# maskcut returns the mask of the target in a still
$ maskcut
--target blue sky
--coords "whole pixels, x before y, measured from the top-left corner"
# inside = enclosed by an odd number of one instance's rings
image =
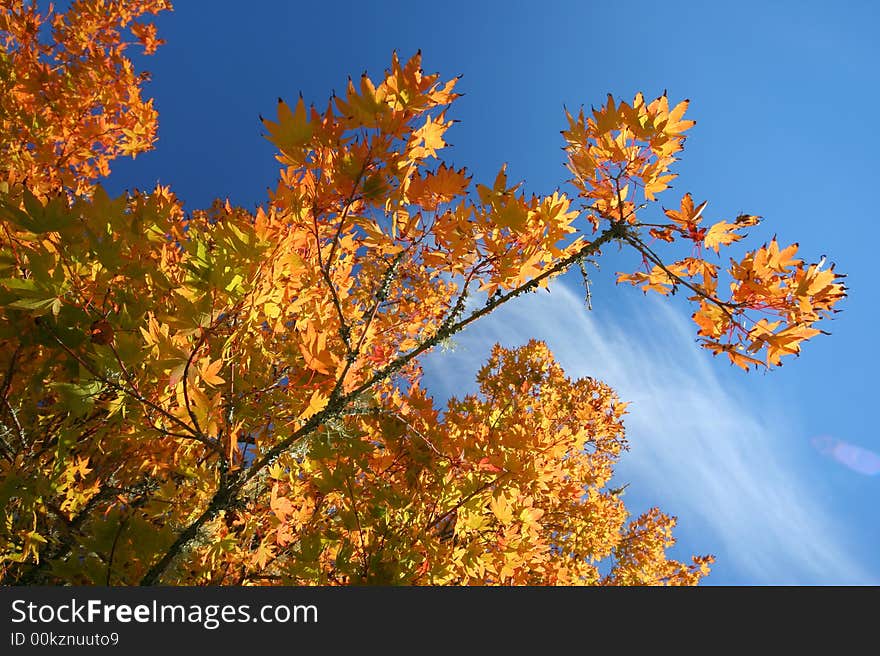
[[[667,90],[671,100],[691,98],[690,117],[697,120],[676,169],[680,176],[660,202],[673,207],[685,191],[708,203],[707,219],[728,219],[744,211],[765,217],[750,242],[755,246],[777,234],[782,242],[798,241],[808,261],[827,255],[846,274],[850,293],[839,316],[825,327],[834,334],[806,344],[803,355],[770,374],[744,374],[696,347],[689,309],[677,299],[655,299],[613,284],[614,272],[637,267],[632,255],[610,253],[594,276],[592,313],[585,310],[576,276],[554,284],[551,294],[532,295],[460,335],[453,352],[432,354],[427,363],[428,383],[438,398],[472,389],[472,377],[495,339],[514,346],[534,336],[547,341],[570,375],[603,377],[631,404],[627,425],[631,448],[617,469],[630,507],[637,511],[654,504],[679,517],[677,554],[714,553],[719,559],[707,584],[880,583],[880,477],[857,472],[814,447],[815,437],[827,436],[880,454],[876,416],[876,323],[879,319],[872,224],[878,212],[870,196],[876,185],[878,79],[880,6],[872,2],[647,2],[544,2],[204,3],[179,0],[175,12],[157,20],[166,45],[141,64],[154,74],[148,89],[161,115],[157,150],[114,165],[110,191],[169,183],[190,209],[206,206],[217,195],[249,208],[262,201],[278,175],[272,147],[263,137],[258,115],[273,116],[278,95],[292,101],[299,92],[322,107],[332,90],[343,91],[348,75],[381,75],[394,48],[406,58],[421,47],[425,70],[447,77],[464,74],[451,116],[461,121],[448,134],[447,162],[468,166],[477,181],[490,181],[504,161],[511,180],[525,180],[527,192],[548,193],[565,182],[562,147],[563,108],[602,103],[607,92],[628,100],[640,89],[650,98]]]

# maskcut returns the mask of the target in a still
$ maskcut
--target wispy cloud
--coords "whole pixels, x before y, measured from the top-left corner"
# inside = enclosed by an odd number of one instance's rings
[[[555,284],[551,294],[541,292],[510,304],[456,338],[454,352],[432,354],[424,364],[429,386],[438,398],[474,390],[473,376],[495,342],[514,347],[533,337],[544,339],[571,377],[593,376],[613,385],[623,400],[631,403],[626,424],[631,450],[623,455],[617,477],[630,482],[627,504],[652,503],[679,517],[680,554],[715,552],[719,560],[709,581],[752,584],[873,584],[878,580],[845,548],[848,540],[816,493],[790,434],[784,429],[795,422],[780,422],[768,412],[772,399],[757,404],[749,399],[748,382],[722,382],[710,355],[694,345],[694,328],[688,319],[659,298],[641,298],[630,322],[586,310],[582,300],[561,283]]]

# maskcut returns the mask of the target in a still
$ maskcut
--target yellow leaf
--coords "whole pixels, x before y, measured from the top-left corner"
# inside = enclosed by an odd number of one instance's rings
[[[733,231],[740,227],[736,224],[732,224],[725,221],[720,221],[710,227],[704,239],[704,243],[707,248],[712,248],[717,253],[719,253],[719,246],[729,244],[742,239],[742,235],[735,234]]]
[[[213,387],[225,383],[225,379],[217,375],[223,365],[223,360],[217,360],[211,363],[200,366],[199,371],[202,380],[207,384]]]
[[[315,390],[311,397],[308,405],[300,415],[299,418],[303,420],[307,419],[318,412],[322,410],[326,407],[329,398],[323,394],[320,390]]]
[[[517,199],[513,198],[509,202],[499,208],[494,215],[495,223],[500,227],[506,227],[516,232],[522,231],[528,218],[528,211]]]
[[[270,134],[266,138],[287,154],[294,152],[308,142],[313,133],[313,126],[308,120],[304,102],[301,96],[293,113],[285,102],[279,99],[277,108],[278,118],[277,123],[263,118],[264,123]]]
[[[493,496],[489,501],[490,509],[501,524],[507,524],[511,522],[513,518],[513,511],[503,494],[497,498]]]
[[[265,567],[267,563],[271,561],[275,553],[276,549],[275,545],[263,542],[261,542],[252,556],[251,561],[252,564],[259,568]]]

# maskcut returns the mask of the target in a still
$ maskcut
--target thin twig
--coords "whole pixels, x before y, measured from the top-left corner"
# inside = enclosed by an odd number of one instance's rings
[[[182,384],[183,386],[183,394],[187,412],[192,422],[196,433],[204,439],[207,439],[202,431],[197,418],[190,406],[190,401],[188,391],[189,376],[188,375],[189,369],[196,354],[201,348],[209,334],[207,330],[202,329],[200,337],[190,353],[184,368]],[[222,448],[220,452],[222,456]]]
[[[136,391],[119,384],[112,380],[101,375],[84,359],[66,345],[48,323],[38,321],[38,325],[46,328],[57,343],[72,357],[99,381],[122,393],[130,395],[138,401],[159,413],[162,417],[186,430],[189,434],[188,439],[195,439],[221,454],[222,450],[217,444],[206,438],[202,434],[195,432],[193,428],[173,415],[164,410]]]

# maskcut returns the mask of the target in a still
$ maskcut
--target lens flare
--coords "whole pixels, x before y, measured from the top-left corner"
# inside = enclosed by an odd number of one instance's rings
[[[880,473],[880,455],[871,451],[838,439],[828,436],[819,436],[812,439],[812,444],[820,453],[829,457],[852,470],[865,475],[875,475]]]

